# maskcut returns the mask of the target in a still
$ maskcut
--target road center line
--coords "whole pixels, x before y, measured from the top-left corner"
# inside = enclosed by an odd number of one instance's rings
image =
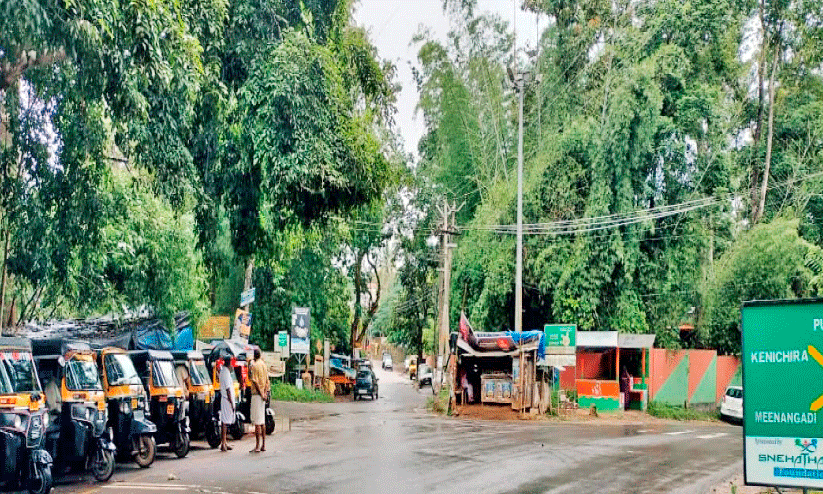
[[[727,433],[716,433],[714,434],[709,434],[705,435],[697,436],[698,439],[710,439],[722,437],[727,435]]]
[[[664,434],[673,436],[686,434],[694,432],[693,430],[685,430],[687,431],[682,431],[670,432],[664,433]]]

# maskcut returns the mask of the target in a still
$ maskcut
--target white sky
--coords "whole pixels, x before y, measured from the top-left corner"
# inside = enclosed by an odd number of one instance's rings
[[[413,36],[425,25],[436,38],[445,41],[450,23],[443,11],[443,0],[360,0],[355,9],[355,23],[366,28],[382,59],[391,60],[397,67],[398,73],[397,80],[403,87],[397,98],[397,109],[396,122],[406,150],[417,156],[417,144],[425,130],[422,115],[415,113],[418,97],[410,65],[418,66],[416,53],[420,46],[411,44]],[[510,29],[517,28],[517,47],[536,45],[537,27],[535,14],[520,11],[520,0],[478,0],[477,13],[493,11],[509,22]],[[539,20],[541,29],[546,27],[548,20],[544,15]]]

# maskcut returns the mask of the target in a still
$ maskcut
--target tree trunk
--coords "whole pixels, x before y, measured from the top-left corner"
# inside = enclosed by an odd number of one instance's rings
[[[769,105],[766,155],[764,167],[764,171],[760,188],[759,206],[756,211],[756,215],[753,222],[756,223],[762,218],[765,207],[765,201],[768,188],[768,184],[770,173],[770,169],[773,139],[773,129],[775,90],[775,81],[779,63],[779,54],[780,42],[775,43],[774,57],[772,65],[769,83]]]
[[[5,299],[7,286],[7,266],[8,254],[10,243],[10,228],[6,228],[4,231],[5,235],[2,268],[2,275],[0,281],[0,320],[0,336],[2,336],[5,328],[5,323],[6,319],[5,314]]]
[[[362,263],[365,256],[365,251],[358,251],[356,257],[354,268],[354,289],[355,293],[354,308],[354,315],[350,330],[351,351],[353,356],[356,345],[361,321],[362,308],[361,305],[362,282]]]
[[[768,45],[768,39],[766,33],[764,0],[760,0],[759,5],[759,15],[762,31],[762,38],[757,70],[758,101],[757,116],[753,138],[753,143],[752,148],[755,154],[758,152],[760,139],[762,134],[762,130],[764,107],[764,96],[763,81],[767,59]],[[752,160],[751,167],[751,216],[753,224],[759,216],[758,211],[758,185],[760,181],[758,162],[756,157]]]

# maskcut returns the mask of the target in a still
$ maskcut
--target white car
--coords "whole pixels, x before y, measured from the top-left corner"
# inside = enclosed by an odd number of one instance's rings
[[[391,355],[387,353],[384,353],[382,357],[382,368],[385,370],[393,370],[393,360]]]
[[[428,385],[432,385],[432,380],[433,376],[432,369],[426,364],[420,364],[418,367],[418,380],[419,386]]]
[[[743,419],[743,388],[740,386],[729,386],[726,390],[721,403],[720,412],[722,418],[731,419],[742,421]]]

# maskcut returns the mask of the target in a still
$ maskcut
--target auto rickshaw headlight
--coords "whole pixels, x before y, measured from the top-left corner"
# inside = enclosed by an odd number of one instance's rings
[[[129,401],[125,400],[123,401],[122,401],[120,406],[120,410],[124,415],[128,415],[131,411],[131,409]]]

